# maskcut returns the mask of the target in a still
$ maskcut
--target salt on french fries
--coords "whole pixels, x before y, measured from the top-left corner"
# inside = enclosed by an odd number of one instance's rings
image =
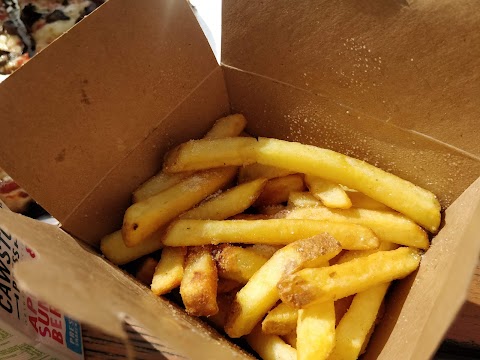
[[[100,249],[104,256],[113,263],[119,265],[124,265],[145,255],[150,254],[162,248],[162,238],[164,233],[164,229],[160,229],[157,231],[142,242],[133,247],[127,247],[125,244],[120,230],[114,232],[102,238],[100,242]]]
[[[274,253],[284,246],[282,245],[275,245],[259,244],[255,244],[247,248],[250,250],[268,259],[272,257]]]
[[[148,257],[144,259],[143,260],[136,272],[135,276],[139,281],[145,285],[150,286],[158,261],[151,257]]]
[[[357,191],[348,191],[346,192],[352,203],[352,207],[358,208],[362,208],[371,210],[388,211],[392,211],[392,209],[384,204],[378,201],[373,199],[362,193]]]
[[[151,290],[156,295],[162,295],[167,293],[179,286],[182,280],[184,271],[184,264],[186,252],[186,248],[179,247],[177,248],[165,247],[162,251],[161,257],[155,269],[151,284]]]
[[[428,249],[429,245],[429,241],[427,233],[419,226],[411,220],[396,212],[390,211],[380,211],[356,208],[346,209],[348,210],[338,209],[331,209],[324,207],[317,207],[315,208],[301,208],[288,210],[283,213],[285,219],[310,219],[350,223],[366,226],[372,230],[380,240],[386,241],[408,246],[416,247],[422,249]]]
[[[263,360],[297,360],[297,351],[293,347],[286,343],[283,339],[276,335],[270,335],[262,333],[260,326],[256,326],[245,338],[250,346]]]
[[[364,291],[371,287],[405,277],[417,269],[421,258],[420,250],[413,248],[403,247],[392,251],[380,251],[365,257],[354,259],[345,263],[314,269],[303,269],[292,275],[284,277],[278,285],[280,296],[283,301],[297,308],[302,308],[316,302],[335,300]]]
[[[332,208],[348,209],[352,206],[352,202],[343,188],[337,183],[332,182],[319,177],[318,176],[306,175],[305,177],[305,181],[310,192],[318,199],[327,207]]]
[[[259,178],[265,178],[270,179],[287,176],[288,175],[293,174],[293,172],[280,168],[254,163],[255,164],[246,165],[240,168],[238,178],[238,182],[241,183],[253,180]]]
[[[378,247],[379,243],[378,239],[371,230],[363,226],[354,224],[312,220],[288,219],[270,219],[266,220],[227,220],[223,221],[207,220],[178,220],[170,225],[163,240],[164,246],[193,246],[224,243],[265,244],[282,245],[323,233],[328,233],[341,243],[344,249],[353,250],[364,250]]]
[[[228,245],[219,245],[213,252],[217,264],[218,274],[221,278],[233,280],[241,284],[246,284],[256,271],[262,267],[266,263],[268,259],[246,248],[242,248],[238,246]]]
[[[237,169],[232,167],[215,169],[197,173],[166,190],[156,195],[134,204],[129,207],[124,216],[122,231],[122,235],[126,246],[131,247],[144,241],[146,238],[171,220],[200,202],[206,197],[220,189],[229,183],[236,176]]]
[[[354,295],[346,297],[336,300],[334,303],[335,309],[336,327],[340,321],[348,310],[352,302]]]
[[[250,182],[244,183],[230,189],[209,200],[202,203],[197,207],[190,210],[179,217],[182,219],[201,219],[222,220],[241,213],[252,205],[261,193],[267,181],[266,179],[257,179]]]
[[[236,338],[248,334],[262,318],[276,303],[279,299],[279,294],[277,289],[277,285],[281,279],[285,276],[308,266],[316,266],[322,264],[338,254],[341,250],[340,244],[331,236],[327,234],[322,234],[306,239],[299,240],[288,245],[277,251],[251,278],[248,282],[237,294],[230,310],[225,327],[226,333],[231,337]]]
[[[298,313],[298,309],[295,308],[288,304],[282,302],[274,308],[268,312],[267,316],[263,319],[262,324],[262,331],[267,334],[284,335],[294,332],[297,326]]]
[[[216,264],[212,256],[210,247],[189,247],[185,262],[184,273],[180,286],[180,293],[187,313],[196,316],[210,316],[215,314],[219,311],[216,298],[217,296],[217,281],[218,281]]]
[[[161,171],[159,173],[148,180],[139,187],[133,194],[133,203],[138,202],[157,194],[167,189],[185,179],[193,174],[193,172],[186,172],[175,174],[168,174]],[[217,120],[209,132],[204,137],[204,139],[216,139],[237,136],[242,132],[246,125],[246,120],[243,115],[235,114]]]
[[[288,203],[288,207],[291,208],[310,208],[315,207],[324,206],[320,201],[309,192],[292,192],[289,194]]]
[[[322,302],[313,304],[303,309],[298,309],[298,320],[296,332],[297,336],[297,341],[296,345],[298,360],[326,360],[334,348],[336,335],[335,330],[335,310],[333,300]]]
[[[359,293],[355,296],[349,309],[343,317],[336,330],[336,344],[334,350],[328,359],[331,360],[353,360],[357,359],[368,335],[374,324],[380,307],[390,283],[383,283]]]
[[[298,174],[294,174],[272,179],[267,182],[264,189],[260,195],[257,199],[254,205],[258,207],[262,206],[275,205],[280,204],[287,201],[289,196],[290,192],[295,191],[303,191],[305,187],[304,183],[303,176]]]
[[[217,290],[217,294],[223,294],[228,293],[234,290],[238,289],[242,287],[242,284],[241,284],[236,281],[224,278],[220,278],[218,279]]]
[[[297,339],[296,330],[294,330],[294,331],[286,335],[282,336],[283,340],[288,344],[292,346],[292,347],[296,349],[297,345]]]
[[[169,172],[178,172],[192,170],[200,170],[214,167],[255,163],[283,168],[295,172],[322,177],[332,182],[339,183],[361,192],[374,199],[407,216],[433,233],[437,231],[440,224],[440,205],[434,194],[394,175],[365,162],[330,150],[303,144],[268,138],[231,138],[214,140],[194,140],[180,146],[167,158],[163,169]]]

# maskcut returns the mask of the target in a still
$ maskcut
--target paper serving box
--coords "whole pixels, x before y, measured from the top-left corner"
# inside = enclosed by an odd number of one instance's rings
[[[374,334],[365,359],[428,359],[434,352],[463,302],[480,249],[480,144],[480,4],[475,0],[322,1],[223,1],[222,62],[219,66],[187,2],[175,0],[111,0],[69,31],[0,85],[0,156],[2,167],[63,225],[63,230],[6,212],[0,212],[0,225],[37,252],[39,261],[19,263],[14,270],[21,287],[72,317],[121,338],[126,338],[121,325],[126,318],[133,319],[158,338],[168,351],[187,358],[240,359],[250,356],[173,305],[158,297],[101,257],[95,249],[102,236],[119,228],[134,189],[161,168],[163,156],[170,147],[189,139],[201,137],[219,116],[238,111],[248,117],[250,134],[302,142],[329,148],[367,161],[436,193],[445,211],[443,226],[424,257],[418,273],[394,286],[387,299],[387,313]]]

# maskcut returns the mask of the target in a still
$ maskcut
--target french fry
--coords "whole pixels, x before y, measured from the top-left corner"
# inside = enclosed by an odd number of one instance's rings
[[[365,291],[359,293],[355,296],[349,309],[338,325],[336,337],[336,345],[328,360],[352,360],[357,359],[360,354],[363,345],[368,335],[374,324],[380,307],[390,283],[384,283],[373,287]]]
[[[251,278],[248,282],[237,294],[230,310],[225,327],[226,333],[231,337],[236,338],[248,334],[262,318],[276,303],[279,299],[279,294],[277,288],[278,282],[286,275],[294,272],[304,267],[320,265],[332,258],[341,251],[340,245],[334,238],[327,234],[322,234],[307,239],[303,239],[292,243],[277,251]]]
[[[427,233],[419,226],[411,220],[396,212],[388,211],[390,212],[355,208],[346,210],[340,209],[331,209],[324,207],[318,207],[314,208],[299,208],[284,212],[284,218],[289,219],[308,219],[352,223],[365,226],[371,229],[380,240],[386,241],[408,246],[416,247],[422,249],[428,249],[429,245],[429,241]]]
[[[266,165],[281,167],[296,172],[324,177],[325,179],[336,183],[340,183],[363,193],[372,198],[407,216],[433,233],[437,231],[440,224],[440,205],[434,194],[394,175],[365,162],[330,150],[302,144],[267,138],[258,138],[255,154],[257,162]]]
[[[186,252],[186,248],[179,247],[177,248],[165,247],[162,251],[161,257],[155,269],[152,281],[151,282],[151,289],[154,294],[161,295],[168,293],[173,289],[179,286],[182,280],[184,272],[184,264]]]
[[[317,303],[311,305],[303,309],[298,310],[298,320],[296,332],[297,334],[297,352],[298,360],[318,360],[327,359],[335,345],[335,310],[333,301],[330,300],[325,302]]]
[[[259,244],[255,244],[247,248],[250,250],[268,259],[272,257],[274,253],[283,247],[283,245],[275,245]]]
[[[272,217],[272,215],[260,214],[252,214],[242,213],[244,214],[240,214],[230,217],[229,220],[262,220],[271,219]]]
[[[293,174],[293,172],[286,170],[281,168],[263,165],[255,163],[241,167],[239,171],[238,182],[241,183],[253,180],[259,178],[265,178],[270,179],[287,176],[288,175]]]
[[[193,172],[187,172],[175,174],[168,174],[161,171],[160,172],[141,185],[133,194],[133,203],[138,202],[157,194],[167,189],[185,179],[193,174]],[[240,113],[235,115],[231,115],[217,120],[210,131],[204,136],[204,139],[216,139],[237,136],[242,132],[246,125],[246,120]]]
[[[219,311],[216,299],[217,293],[217,281],[218,281],[216,264],[210,252],[210,247],[190,247],[188,251],[185,262],[184,273],[180,286],[180,293],[187,313],[196,316],[210,316],[215,314]]]
[[[313,303],[331,300],[335,300],[364,291],[371,287],[405,277],[418,268],[421,257],[420,250],[413,248],[404,247],[391,251],[380,251],[365,257],[354,259],[345,263],[317,269],[304,269],[292,275],[286,276],[278,285],[280,296],[283,301],[297,308],[303,308]]]
[[[238,289],[242,287],[242,284],[241,284],[236,281],[228,279],[223,278],[219,278],[218,280],[217,289],[217,294],[223,294],[228,293],[234,290]]]
[[[346,297],[336,300],[334,303],[335,309],[336,327],[340,321],[348,310],[350,306],[354,296],[353,295],[351,296]]]
[[[255,149],[257,142],[256,138],[244,137],[234,137],[236,138],[205,140],[192,140],[180,145],[168,153],[165,159],[163,170],[168,173],[172,173],[208,169],[226,166],[239,166],[255,163]]]
[[[158,261],[151,257],[148,257],[143,260],[141,264],[137,270],[135,276],[139,281],[145,285],[150,286]]]
[[[272,216],[273,216],[280,212],[285,210],[287,208],[283,205],[279,204],[277,205],[270,205],[258,207],[256,210],[261,214]]]
[[[224,245],[216,248],[213,253],[217,264],[218,273],[219,277],[236,281],[241,284],[246,284],[256,271],[262,267],[266,263],[268,259],[246,248],[230,245]]]
[[[269,312],[262,322],[262,331],[267,334],[284,335],[294,332],[297,326],[298,310],[290,305],[282,302],[270,311]]]
[[[392,209],[378,201],[375,200],[360,192],[356,191],[348,191],[346,192],[352,203],[352,207],[372,210],[385,211],[392,211]]]
[[[324,179],[319,177],[310,175],[305,175],[305,181],[311,193],[318,199],[327,207],[332,208],[348,209],[352,206],[352,202],[343,188],[338,184]]]
[[[297,345],[297,339],[296,330],[294,330],[294,331],[282,337],[285,342],[290,345],[294,348],[296,349]]]
[[[368,250],[348,251],[343,252],[342,254],[337,260],[336,264],[341,264],[352,260],[357,258],[364,257],[368,256],[379,251],[386,251],[398,249],[399,245],[390,242],[382,241],[377,249]]]
[[[252,205],[261,193],[267,181],[266,179],[258,179],[234,187],[209,200],[202,203],[197,207],[192,209],[180,216],[181,219],[203,219],[222,220],[241,213]]]
[[[225,323],[226,317],[230,308],[230,305],[233,300],[234,295],[230,294],[220,294],[217,298],[218,309],[219,309],[217,313],[213,315],[208,317],[206,320],[214,324],[214,327],[222,331],[224,327]]]
[[[437,231],[440,224],[440,205],[434,194],[411,183],[365,162],[330,150],[288,141],[266,138],[231,138],[214,140],[194,140],[180,146],[167,159],[164,167],[166,171],[177,172],[233,165],[243,165],[256,162],[265,165],[280,167],[294,172],[323,177],[327,180],[344,185],[361,192],[374,199],[402,213],[433,233]]]
[[[278,336],[274,335],[263,334],[260,326],[257,326],[245,337],[248,343],[255,352],[264,360],[297,360],[297,351]]]
[[[271,219],[267,220],[227,220],[223,221],[207,220],[178,220],[169,227],[163,241],[164,246],[193,246],[224,243],[265,244],[282,245],[323,233],[329,233],[342,244],[343,249],[354,250],[364,250],[378,247],[379,241],[370,229],[356,224],[311,220],[286,219]]]
[[[288,203],[288,207],[291,208],[303,208],[320,207],[324,206],[320,201],[309,192],[292,192],[289,194]]]
[[[177,216],[197,204],[206,197],[218,190],[230,182],[235,176],[237,169],[232,167],[210,170],[197,173],[166,190],[154,196],[130,206],[125,213],[122,230],[122,235],[126,246],[131,247],[142,242],[150,235]]]
[[[267,182],[263,191],[257,199],[254,205],[258,207],[262,206],[275,205],[280,204],[287,201],[289,196],[290,192],[295,191],[303,191],[305,187],[302,175],[296,174],[286,176],[272,179]]]
[[[121,231],[119,230],[102,238],[100,244],[100,249],[104,256],[113,263],[118,265],[122,265],[154,252],[162,248],[162,238],[164,233],[164,229],[160,229],[151,235],[141,243],[133,247],[127,247],[124,243]]]

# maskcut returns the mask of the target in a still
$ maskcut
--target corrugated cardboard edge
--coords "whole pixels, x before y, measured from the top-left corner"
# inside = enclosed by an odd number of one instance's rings
[[[189,316],[182,310],[163,299],[156,296],[125,273],[74,239],[57,227],[39,222],[20,215],[0,210],[0,219],[3,227],[14,236],[33,249],[38,255],[37,262],[22,262],[15,265],[14,272],[20,287],[76,319],[96,327],[106,333],[124,339],[126,335],[123,329],[123,321],[127,317],[142,325],[151,335],[158,338],[168,352],[194,359],[201,354],[208,354],[209,359],[251,359],[251,357],[195,318]],[[216,350],[211,352],[213,345]]]

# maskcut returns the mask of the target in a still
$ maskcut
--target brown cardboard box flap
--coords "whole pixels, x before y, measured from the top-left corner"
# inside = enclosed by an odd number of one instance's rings
[[[479,157],[480,115],[480,4],[477,0],[399,0],[379,1],[363,0],[315,1],[301,0],[294,3],[286,1],[248,1],[224,0],[223,7],[222,64],[295,86],[336,102],[345,109],[424,134]]]
[[[82,21],[7,79],[0,85],[0,131],[2,138],[0,145],[1,166],[43,206],[64,224],[105,177],[158,129],[171,126],[164,120],[219,66],[187,2],[173,0],[132,2],[125,0],[116,0],[108,2]],[[186,119],[191,124],[194,119]]]
[[[180,309],[163,299],[154,295],[143,286],[131,279],[128,275],[76,241],[57,227],[39,222],[4,210],[0,210],[0,218],[2,229],[32,248],[38,255],[38,260],[18,263],[13,269],[20,287],[55,307],[62,309],[71,316],[117,337],[126,339],[126,334],[122,328],[125,318],[131,318],[142,325],[152,335],[157,337],[164,351],[194,359],[203,354],[210,359],[249,359],[250,357],[196,319],[188,316]],[[210,350],[215,346],[215,351]]]

